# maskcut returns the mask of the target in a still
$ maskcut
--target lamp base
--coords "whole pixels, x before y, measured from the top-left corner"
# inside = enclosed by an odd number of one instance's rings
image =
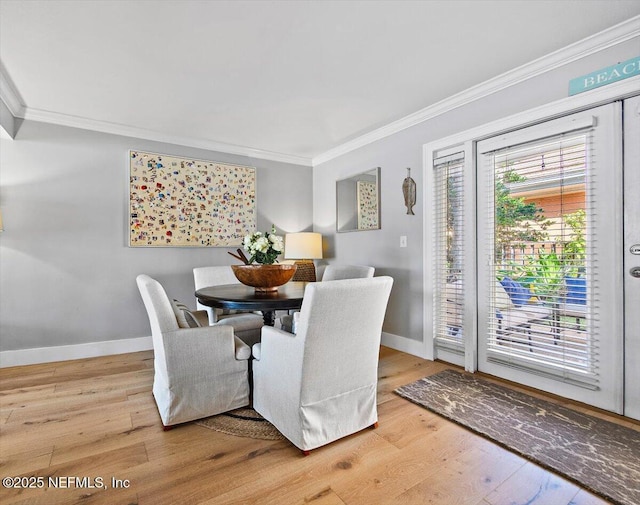
[[[293,263],[298,267],[291,281],[297,281],[316,282],[316,270],[313,261],[309,260],[298,260]]]

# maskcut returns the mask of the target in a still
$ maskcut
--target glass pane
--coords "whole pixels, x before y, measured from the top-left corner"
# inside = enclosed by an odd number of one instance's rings
[[[436,178],[438,186],[438,196],[436,206],[436,249],[436,277],[438,287],[436,297],[435,337],[437,346],[463,349],[463,296],[464,278],[463,271],[464,249],[463,239],[464,235],[463,208],[463,160],[438,166]]]
[[[528,362],[552,373],[588,375],[593,374],[595,348],[588,331],[589,319],[587,300],[589,272],[587,257],[589,207],[587,203],[587,175],[588,147],[586,134],[577,134],[505,150],[494,154],[494,269],[496,282],[492,288],[493,337],[490,341],[492,351]]]

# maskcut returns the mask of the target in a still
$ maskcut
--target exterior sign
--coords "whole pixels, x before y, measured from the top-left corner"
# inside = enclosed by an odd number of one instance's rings
[[[569,83],[569,96],[607,85],[633,76],[640,75],[640,56],[626,61],[591,73],[571,80]]]

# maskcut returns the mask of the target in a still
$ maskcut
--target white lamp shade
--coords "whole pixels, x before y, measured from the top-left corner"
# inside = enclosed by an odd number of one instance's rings
[[[285,259],[318,259],[322,258],[322,236],[320,233],[310,232],[301,232],[299,233],[289,233],[285,235]]]

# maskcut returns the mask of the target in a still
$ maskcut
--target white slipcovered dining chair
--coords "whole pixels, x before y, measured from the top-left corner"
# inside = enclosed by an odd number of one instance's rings
[[[211,307],[205,306],[197,302],[197,308],[200,310],[206,310],[209,317],[209,323],[214,324],[222,322],[233,327],[236,335],[238,337],[250,346],[260,341],[260,332],[264,322],[263,315],[252,312],[238,312],[231,310],[215,309]],[[209,267],[199,267],[193,268],[195,290],[210,286],[215,286],[229,284],[240,284],[234,273],[230,266],[213,266]]]
[[[375,268],[370,266],[358,265],[352,265],[330,264],[325,267],[321,279],[323,282],[328,281],[361,278],[370,278],[374,276]],[[299,316],[299,311],[294,312],[280,317],[281,329],[295,334],[297,330],[297,323]]]
[[[234,335],[233,328],[228,325],[219,325],[199,327],[189,327],[189,322],[176,303],[172,302],[159,282],[146,275],[138,275],[136,281],[146,309],[151,327],[154,353],[154,371],[153,394],[165,429],[177,424],[214,415],[248,405],[249,401],[248,367],[251,349]]]
[[[374,276],[375,268],[370,266],[358,265],[352,265],[330,264],[324,270],[322,277],[322,281],[326,281],[361,278],[369,278]]]
[[[269,421],[288,439],[306,454],[310,450],[377,424],[377,404],[376,400],[378,360],[382,326],[393,280],[390,276],[372,278],[311,283],[306,286],[296,335],[270,326],[262,327],[262,342],[253,346],[253,404],[256,411]]]

